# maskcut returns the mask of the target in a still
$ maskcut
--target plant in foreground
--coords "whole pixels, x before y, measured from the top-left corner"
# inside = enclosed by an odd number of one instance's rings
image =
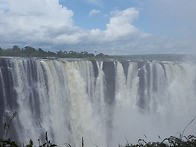
[[[127,144],[124,146],[119,145],[119,147],[196,147],[196,136],[193,135],[185,136],[183,134],[188,126],[196,119],[196,115],[191,121],[185,128],[179,138],[177,137],[171,136],[168,138],[163,139],[161,142],[147,142],[143,139],[139,139],[138,142],[138,144],[130,144],[127,140]],[[6,139],[8,134],[9,129],[11,125],[12,120],[16,117],[17,113],[15,112],[7,125],[5,122],[4,127],[4,139],[0,139],[0,147],[19,147],[16,142],[11,140],[12,139]],[[48,140],[48,135],[46,131],[45,138],[45,142],[42,144],[41,145],[39,138],[38,140],[39,144],[38,147],[56,147],[57,145],[50,142],[49,138]],[[33,140],[32,142],[31,138],[28,145],[23,145],[23,147],[33,147],[34,145]],[[84,147],[84,139],[82,136],[82,139],[81,146]],[[65,142],[66,147],[73,147],[69,144],[66,144]],[[161,139],[161,138],[159,135],[158,137]],[[145,137],[147,138],[146,135]]]
[[[159,142],[146,142],[145,140],[141,139],[138,140],[138,144],[129,144],[129,143],[124,146],[119,145],[119,147],[196,147],[196,136],[190,135],[188,137],[184,136],[185,139],[179,138],[172,136],[168,137],[170,138],[165,138],[163,141]]]

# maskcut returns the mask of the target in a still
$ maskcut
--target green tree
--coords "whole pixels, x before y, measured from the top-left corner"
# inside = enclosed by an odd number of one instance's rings
[[[14,45],[12,49],[14,51],[20,51],[20,50],[19,46],[15,45]]]
[[[65,58],[66,57],[64,52],[62,50],[58,50],[60,51],[57,51],[57,57],[61,58]]]
[[[25,46],[25,49],[23,51],[24,55],[30,57],[35,56],[37,51],[36,50],[35,48],[29,46]]]
[[[40,47],[37,52],[37,56],[42,57],[48,56],[47,55],[47,54],[44,50],[43,51]]]
[[[3,50],[4,51],[0,46],[0,56],[4,55],[3,54]]]

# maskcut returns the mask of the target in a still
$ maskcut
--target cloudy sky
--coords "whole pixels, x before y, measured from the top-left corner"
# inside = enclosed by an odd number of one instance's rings
[[[0,0],[0,47],[7,48],[17,45],[22,48],[27,45],[37,48],[41,47],[42,49],[51,51],[64,50],[70,51],[71,50],[77,51],[100,52],[107,54],[131,54],[184,53],[196,53],[196,0]]]

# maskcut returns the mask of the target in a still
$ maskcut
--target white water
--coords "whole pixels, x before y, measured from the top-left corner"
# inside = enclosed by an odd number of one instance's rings
[[[109,146],[116,147],[120,144],[126,144],[126,139],[131,143],[136,143],[138,139],[143,138],[148,141],[160,141],[158,134],[163,139],[171,135],[178,136],[192,119],[196,114],[196,66],[190,63],[166,62],[143,62],[140,66],[138,62],[127,62],[128,66],[124,68],[122,62],[112,62],[108,65],[102,61],[96,61],[93,67],[92,61],[66,61],[42,59],[35,59],[31,60],[27,59],[11,58],[10,63],[9,70],[13,79],[13,88],[16,93],[12,98],[12,101],[16,101],[17,107],[12,107],[5,103],[5,111],[11,113],[16,111],[18,115],[13,121],[13,127],[15,127],[19,142],[27,144],[30,138],[36,143],[38,138],[43,138],[47,131],[52,142],[60,146],[65,143],[69,143],[74,147],[81,147],[81,138],[84,137],[84,143],[86,147],[92,147],[94,146],[105,147]],[[195,126],[196,122],[194,122],[186,129],[185,134],[196,134]],[[107,86],[110,82],[114,84],[114,97],[106,97],[109,90]],[[5,91],[3,75],[0,71],[1,82],[4,88],[2,91]],[[124,69],[127,68],[127,75]],[[108,79],[115,81],[113,82],[109,81]],[[4,94],[5,102],[7,101]],[[109,96],[113,96],[110,92]]]

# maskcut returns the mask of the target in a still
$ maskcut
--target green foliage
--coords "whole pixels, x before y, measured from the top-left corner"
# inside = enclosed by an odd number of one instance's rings
[[[44,50],[40,48],[37,50],[34,48],[30,46],[25,46],[25,47],[21,49],[16,45],[15,44],[12,48],[4,49],[3,50],[0,46],[0,56],[9,56],[26,57],[49,57],[66,58],[86,58],[90,59],[95,58],[101,58],[108,57],[102,53],[97,54],[96,57],[93,53],[89,53],[85,51],[83,52],[78,52],[72,51],[66,52],[68,51],[62,51],[60,50],[55,53],[55,52],[48,51],[44,51]]]
[[[170,138],[165,138],[163,141],[159,142],[146,142],[145,140],[141,139],[138,140],[138,144],[130,144],[128,143],[124,146],[119,145],[119,147],[196,147],[196,136],[190,135],[188,137],[184,136],[185,139],[179,138],[172,136],[168,137]]]
[[[171,136],[168,138],[163,139],[161,142],[147,142],[143,139],[139,139],[138,142],[138,144],[130,144],[127,140],[127,144],[125,145],[119,145],[119,147],[196,147],[196,136],[192,135],[187,136],[183,136],[183,134],[187,128],[196,118],[196,115],[185,128],[180,136],[180,137]],[[5,136],[4,134],[4,139],[0,139],[0,147],[19,147],[16,142],[10,139],[11,138],[7,139],[8,132],[11,125],[13,119],[17,116],[17,112],[15,112],[7,125],[7,123],[4,124],[4,130]],[[39,143],[38,147],[57,147],[57,145],[52,143],[51,142],[48,138],[48,135],[46,131],[45,137],[45,141],[44,143],[40,143],[40,141],[38,138],[38,143]],[[29,143],[26,147],[33,147],[34,145],[33,141],[30,139]],[[84,145],[84,139],[82,136],[81,145],[82,147],[86,147]],[[63,144],[67,146],[65,147],[71,147],[71,145],[66,143]],[[31,49],[29,49],[29,51],[34,51]],[[161,138],[159,135],[158,137],[161,139]],[[24,144],[23,147],[24,147],[26,146]],[[97,145],[94,146],[98,147]],[[145,137],[147,138],[146,135]],[[1,47],[0,49],[1,51]]]
[[[19,147],[19,145],[17,145],[15,141],[13,141],[10,139],[0,139],[0,147]],[[50,139],[49,141],[47,133],[46,131],[45,142],[42,144],[40,144],[40,140],[38,139],[39,144],[38,147],[56,147],[57,145],[50,142]],[[28,147],[33,147],[34,144],[32,140],[30,138],[29,144],[25,146]]]
[[[0,139],[0,147],[20,147],[15,143],[17,142],[10,140],[12,139],[5,139],[7,140],[3,139]]]
[[[28,143],[27,147],[33,147],[33,142],[30,138],[29,145]]]

